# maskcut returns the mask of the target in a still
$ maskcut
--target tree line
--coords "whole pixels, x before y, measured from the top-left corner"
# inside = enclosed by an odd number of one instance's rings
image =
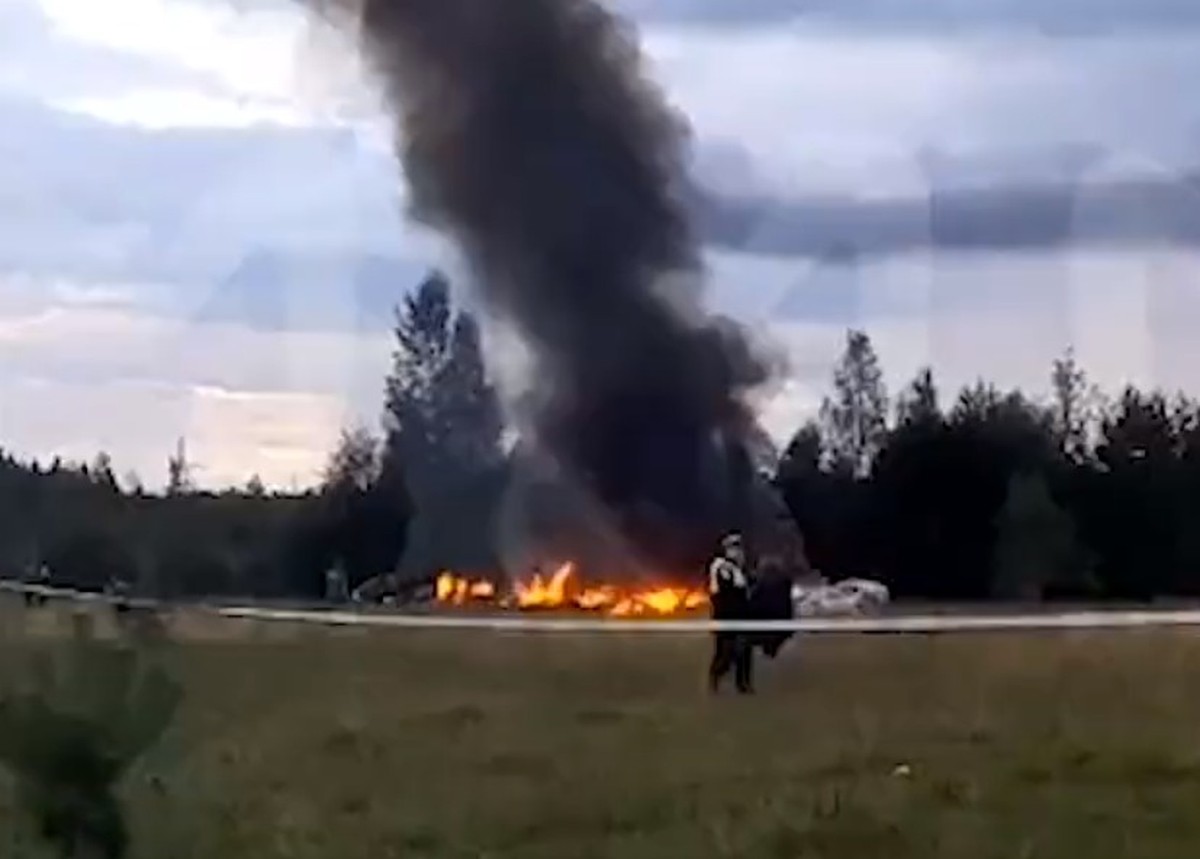
[[[929,368],[924,369],[893,399],[886,389],[880,360],[866,332],[850,331],[820,413],[797,429],[767,478],[774,483],[804,536],[809,562],[828,577],[867,576],[886,582],[896,596],[937,600],[1090,598],[1129,600],[1200,593],[1200,404],[1190,397],[1128,388],[1111,401],[1101,397],[1069,351],[1049,369],[1051,396],[1044,401],[981,381],[944,396]],[[520,466],[521,451],[505,449],[500,401],[484,370],[479,325],[468,309],[454,306],[446,277],[433,271],[397,309],[392,366],[385,382],[380,432],[359,426],[345,430],[318,487],[299,493],[268,492],[255,477],[242,488],[210,493],[194,487],[183,446],[170,458],[166,491],[150,493],[133,480],[118,481],[105,454],[89,464],[28,462],[0,454],[0,574],[11,575],[46,564],[60,584],[91,589],[121,577],[142,593],[173,597],[316,597],[323,591],[325,570],[338,565],[352,586],[396,570],[401,579],[419,580],[444,567],[482,571],[499,568],[494,537],[497,511]],[[570,500],[541,497],[546,527]]]
[[[851,331],[819,416],[799,429],[786,447],[774,479],[805,536],[810,562],[831,578],[862,574],[885,581],[897,596],[937,600],[1038,599],[1109,599],[1130,601],[1200,594],[1200,402],[1186,395],[1127,387],[1111,400],[1099,393],[1069,350],[1049,368],[1050,397],[1041,400],[979,380],[944,398],[929,367],[922,369],[893,401],[885,389],[880,361],[866,332]]]
[[[393,362],[385,384],[381,432],[362,427],[347,428],[329,459],[321,485],[303,492],[270,492],[254,477],[244,487],[215,493],[196,488],[182,444],[168,462],[168,484],[163,492],[148,492],[134,476],[119,482],[106,453],[87,464],[53,461],[48,465],[0,453],[0,576],[13,576],[48,567],[56,584],[96,590],[116,577],[131,583],[135,592],[176,598],[224,596],[315,597],[323,592],[326,569],[338,565],[352,586],[396,568],[409,577],[425,576],[437,562],[482,564],[483,538],[461,537],[485,531],[479,499],[502,480],[501,434],[503,427],[498,399],[484,372],[479,327],[471,313],[453,306],[446,277],[433,271],[397,310]],[[450,518],[457,533],[447,538],[445,520]]]

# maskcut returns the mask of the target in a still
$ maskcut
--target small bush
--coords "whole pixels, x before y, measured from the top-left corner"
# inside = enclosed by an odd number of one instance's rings
[[[101,642],[94,637],[89,617],[80,615],[72,641],[46,649],[24,648],[13,660],[0,684],[0,764],[9,770],[15,783],[17,801],[41,838],[64,859],[120,859],[127,854],[128,833],[115,790],[130,766],[163,734],[181,699],[181,689],[144,647],[124,642]]]

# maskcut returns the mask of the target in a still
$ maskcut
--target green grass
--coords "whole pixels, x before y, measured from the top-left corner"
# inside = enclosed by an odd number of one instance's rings
[[[172,656],[188,696],[168,738],[130,779],[126,795],[138,857],[215,859],[441,857],[684,859],[725,856],[752,859],[990,857],[1188,857],[1200,854],[1200,637],[1186,632],[813,638],[793,641],[778,662],[761,664],[759,697],[709,699],[701,682],[708,642],[699,637],[438,632],[327,632],[194,621]],[[10,804],[0,807],[0,826],[17,826]]]

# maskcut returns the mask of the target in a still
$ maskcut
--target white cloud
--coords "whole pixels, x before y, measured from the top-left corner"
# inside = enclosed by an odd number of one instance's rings
[[[205,467],[199,477],[208,484],[240,483],[256,472],[273,485],[308,484],[318,471],[341,426],[377,415],[390,346],[384,336],[257,331],[242,325],[194,323],[147,315],[128,309],[86,305],[62,306],[0,317],[0,398],[0,435],[6,447],[31,455],[90,459],[99,448],[107,449],[121,468],[134,468],[150,482],[162,482],[166,457],[178,437],[187,437],[191,454]]]
[[[164,485],[167,461],[180,437],[185,439],[198,484],[209,486],[242,485],[255,473],[269,486],[288,487],[311,485],[320,473],[324,451],[330,450],[344,421],[343,403],[336,398],[319,395],[272,392],[227,392],[207,386],[179,386],[115,379],[99,383],[80,383],[51,378],[24,377],[0,379],[0,394],[9,405],[0,414],[0,432],[4,437],[6,450],[43,459],[58,456],[65,460],[90,462],[101,449],[111,454],[120,475],[132,471],[152,487]]]
[[[151,78],[164,86],[204,87],[213,85],[212,79],[168,61],[157,61],[149,57],[133,55],[104,44],[77,41],[64,34],[36,0],[0,0],[0,92],[36,98],[80,97],[109,95],[126,87],[142,85]]]
[[[342,428],[349,424],[345,403],[338,397],[308,393],[228,391],[217,388],[199,388],[194,392],[186,435],[191,454],[199,467],[197,478],[211,485],[227,485],[245,481],[247,473],[257,473],[265,483],[290,487],[307,486],[319,480],[321,469]]]
[[[128,91],[118,96],[81,98],[59,100],[59,106],[69,111],[81,113],[115,124],[137,126],[152,130],[194,127],[210,129],[226,127],[235,129],[258,124],[268,124],[300,127],[310,125],[310,117],[290,105],[244,99],[237,100],[188,89],[147,88]]]
[[[208,75],[235,92],[265,97],[286,98],[294,91],[297,51],[304,29],[303,17],[287,7],[243,12],[230,3],[181,0],[111,0],[102,4],[82,3],[77,0],[40,0],[41,7],[62,37],[84,44],[98,45],[127,54],[173,64]]]
[[[203,384],[238,390],[275,390],[294,393],[349,394],[359,389],[364,378],[374,391],[380,386],[388,350],[386,333],[372,336],[343,332],[261,331],[240,324],[216,323],[202,324],[121,309],[61,306],[22,316],[10,316],[0,321],[0,359],[9,375],[48,376],[98,384],[110,378],[178,385]]]

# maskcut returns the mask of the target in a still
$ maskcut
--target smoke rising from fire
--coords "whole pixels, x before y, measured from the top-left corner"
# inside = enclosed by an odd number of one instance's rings
[[[743,396],[769,378],[768,368],[736,325],[709,317],[701,307],[700,248],[685,214],[687,126],[645,74],[635,33],[593,0],[315,0],[327,12],[353,15],[365,63],[379,77],[396,122],[397,151],[409,182],[413,217],[454,239],[472,267],[483,305],[516,330],[532,354],[536,386],[527,417],[535,445],[593,497],[640,554],[651,556],[726,524],[732,497],[720,438],[736,438],[750,420]]]

